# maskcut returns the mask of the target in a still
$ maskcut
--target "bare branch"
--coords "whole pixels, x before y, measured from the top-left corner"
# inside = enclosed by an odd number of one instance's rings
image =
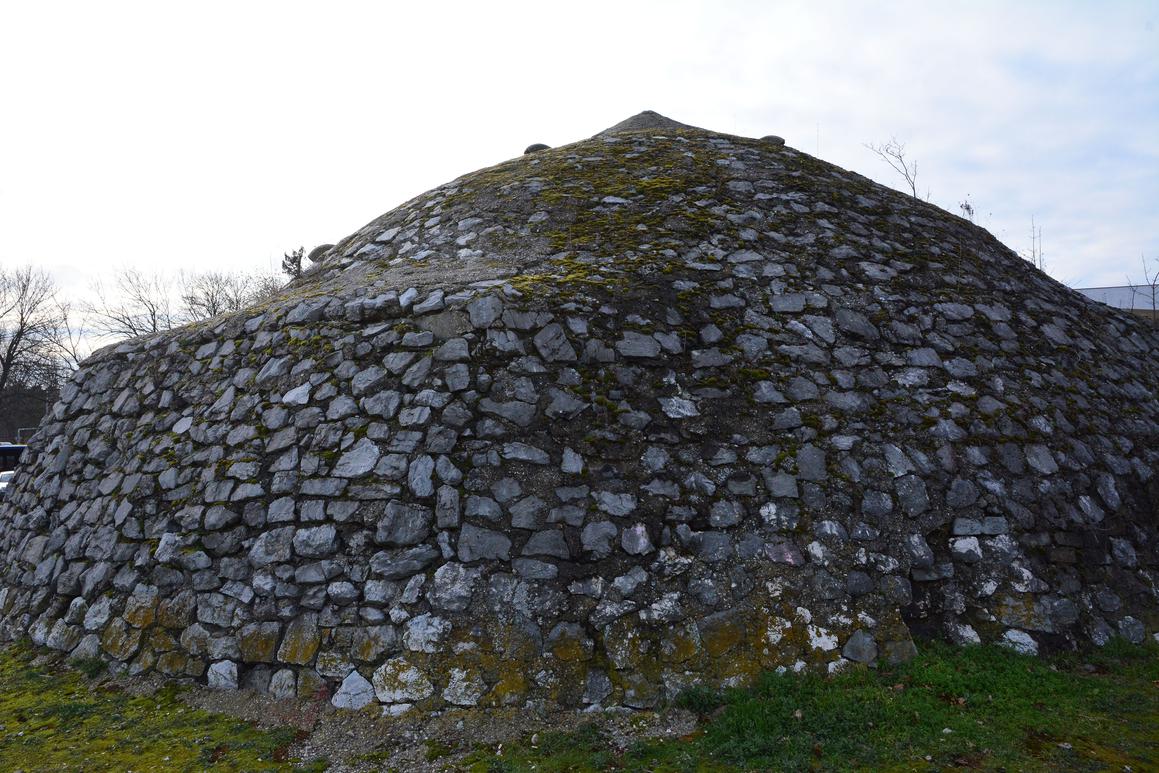
[[[1155,259],[1154,263],[1155,267],[1153,271],[1148,268],[1146,257],[1141,254],[1142,272],[1142,282],[1136,282],[1127,276],[1127,285],[1131,289],[1132,301],[1132,310],[1137,310],[1135,306],[1135,299],[1140,295],[1144,295],[1144,303],[1149,304],[1142,309],[1149,311],[1149,317],[1154,321],[1159,321],[1159,259]]]
[[[30,266],[11,270],[0,269],[0,437],[12,437],[18,427],[36,423],[53,397],[68,368],[61,356],[59,345],[62,326],[55,285],[47,274]]]
[[[115,275],[115,288],[111,291],[99,283],[92,289],[97,301],[88,303],[84,307],[94,332],[101,336],[118,338],[135,337],[163,331],[184,323],[183,319],[174,311],[174,287],[171,281],[157,274],[147,275],[135,269],[124,268]]]
[[[207,319],[221,314],[236,312],[270,297],[284,286],[282,280],[273,275],[211,272],[182,276],[182,311],[185,317],[193,321]]]
[[[175,279],[161,275],[148,275],[134,269],[123,269],[116,274],[115,286],[112,292],[99,283],[93,290],[96,301],[83,306],[92,331],[99,336],[118,339],[152,334],[183,325],[238,311],[268,297],[282,287],[282,280],[272,275],[223,272],[182,273]]]
[[[962,202],[959,203],[959,208],[962,212],[963,216],[972,222],[974,222],[975,208],[973,204],[970,200],[969,193]]]
[[[919,198],[917,184],[918,166],[917,162],[906,157],[905,144],[892,137],[887,143],[866,143],[865,147],[873,152],[890,166],[896,172],[903,177],[911,193],[915,198]],[[929,199],[929,191],[925,200]]]

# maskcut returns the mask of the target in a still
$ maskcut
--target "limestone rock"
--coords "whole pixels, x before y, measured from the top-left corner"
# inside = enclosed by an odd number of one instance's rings
[[[373,685],[357,671],[352,671],[342,682],[330,702],[337,708],[357,710],[362,708],[374,701],[376,696]]]

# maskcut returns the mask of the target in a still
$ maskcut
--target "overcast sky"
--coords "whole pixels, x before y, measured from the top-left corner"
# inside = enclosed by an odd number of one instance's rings
[[[613,2],[556,3],[216,2],[36,2],[0,0],[0,265],[44,265],[72,295],[83,292],[97,275],[123,265],[151,269],[276,269],[282,251],[335,241],[418,193],[472,170],[518,155],[532,141],[561,145],[590,135],[645,108],[713,130],[752,136],[780,133],[790,145],[893,186],[902,182],[862,145],[896,136],[919,163],[919,186],[951,212],[969,194],[980,223],[1017,251],[1029,249],[1031,216],[1041,227],[1048,273],[1073,286],[1113,285],[1141,277],[1140,256],[1159,260],[1159,2],[1036,3]]]

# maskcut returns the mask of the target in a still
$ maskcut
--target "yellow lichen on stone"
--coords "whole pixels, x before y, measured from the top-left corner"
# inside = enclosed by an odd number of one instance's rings
[[[434,692],[434,686],[426,673],[404,656],[398,656],[388,660],[375,671],[371,680],[378,698],[385,703],[409,703],[430,697]]]
[[[253,626],[242,629],[238,637],[238,643],[241,656],[244,661],[252,663],[268,663],[273,661],[275,651],[278,645],[278,633],[276,627],[270,628],[263,626]]]
[[[303,616],[297,618],[288,625],[280,647],[277,654],[277,659],[281,662],[300,665],[310,664],[318,650],[321,640],[319,632],[312,616]]]
[[[695,658],[702,650],[703,646],[700,635],[695,623],[686,622],[680,625],[675,625],[664,634],[661,643],[661,651],[666,662],[673,663],[684,663]]]
[[[155,620],[158,601],[156,594],[142,595],[134,594],[128,598],[123,615],[124,619],[130,624],[138,628],[144,628],[152,625]]]
[[[141,630],[128,625],[122,618],[115,618],[105,629],[101,638],[102,648],[114,658],[118,660],[126,660],[136,652],[141,638]]]

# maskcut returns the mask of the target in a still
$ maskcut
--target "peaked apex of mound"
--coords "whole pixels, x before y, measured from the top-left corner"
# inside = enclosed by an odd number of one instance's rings
[[[624,132],[651,129],[679,129],[703,131],[703,129],[676,121],[651,110],[645,110],[618,123],[600,132],[595,136],[604,136]]]

